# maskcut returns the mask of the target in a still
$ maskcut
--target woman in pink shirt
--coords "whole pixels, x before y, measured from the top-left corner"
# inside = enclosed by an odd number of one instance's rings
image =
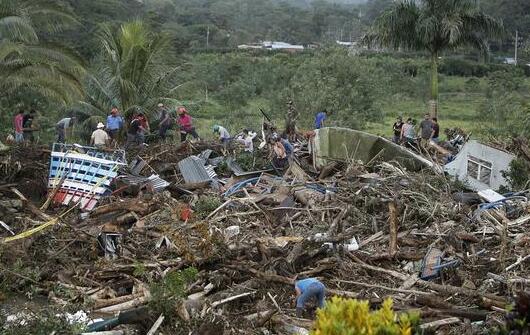
[[[182,142],[186,141],[187,135],[190,133],[195,140],[199,140],[199,137],[195,129],[192,124],[192,119],[190,115],[188,113],[185,107],[178,107],[177,110],[178,115],[177,122],[180,128],[181,139],[181,143]]]

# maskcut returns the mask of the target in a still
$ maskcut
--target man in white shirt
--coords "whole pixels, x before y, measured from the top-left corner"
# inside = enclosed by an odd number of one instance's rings
[[[99,122],[97,126],[97,129],[92,133],[91,137],[90,144],[100,149],[105,147],[108,146],[109,142],[110,142],[110,138],[107,132],[102,129],[105,127],[103,123]]]
[[[246,152],[253,153],[254,148],[253,145],[253,140],[258,135],[254,132],[244,129],[243,132],[237,139],[238,142],[244,145],[244,151]]]

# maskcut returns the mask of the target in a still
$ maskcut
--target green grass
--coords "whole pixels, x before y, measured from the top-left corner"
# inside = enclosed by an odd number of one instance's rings
[[[459,127],[472,134],[476,138],[480,139],[488,136],[483,131],[483,126],[489,121],[482,118],[480,114],[481,107],[485,101],[485,79],[472,79],[460,77],[443,77],[440,83],[439,106],[438,118],[441,129],[441,138],[444,139],[443,130],[447,128]],[[427,99],[415,99],[404,97],[392,97],[381,103],[384,114],[384,119],[380,122],[376,122],[368,123],[364,130],[368,132],[387,137],[392,136],[392,126],[397,116],[401,116],[405,119],[411,117],[419,123],[423,119],[423,115],[428,111],[428,103]]]

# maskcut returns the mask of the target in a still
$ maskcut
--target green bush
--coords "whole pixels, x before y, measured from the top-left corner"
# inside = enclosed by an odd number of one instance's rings
[[[168,317],[170,317],[174,315],[176,304],[179,300],[185,296],[187,286],[195,280],[198,272],[196,268],[190,267],[183,270],[168,272],[161,281],[153,283],[150,286],[151,299],[149,305],[151,309],[156,315],[161,313]]]
[[[327,302],[324,308],[317,311],[317,317],[312,335],[347,335],[354,334],[377,335],[410,335],[414,333],[414,327],[419,323],[419,316],[414,314],[402,314],[398,316],[393,310],[393,304],[392,299],[386,299],[379,310],[374,311],[370,311],[369,302],[350,299],[345,299],[338,297],[333,297],[331,301]]]

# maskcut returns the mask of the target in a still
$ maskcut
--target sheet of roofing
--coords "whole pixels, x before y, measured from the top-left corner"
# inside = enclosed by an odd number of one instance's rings
[[[81,209],[90,211],[97,205],[97,201],[102,197],[111,193],[109,186],[118,174],[118,168],[126,165],[125,154],[124,150],[106,151],[102,151],[95,148],[76,145],[60,144],[56,143],[53,146],[50,162],[48,186],[49,193],[53,196],[53,200],[55,203],[68,206],[79,205]]]
[[[196,183],[208,181],[211,181],[217,176],[214,170],[211,166],[206,167],[204,160],[196,156],[191,156],[182,160],[177,164],[181,172],[186,183]]]

